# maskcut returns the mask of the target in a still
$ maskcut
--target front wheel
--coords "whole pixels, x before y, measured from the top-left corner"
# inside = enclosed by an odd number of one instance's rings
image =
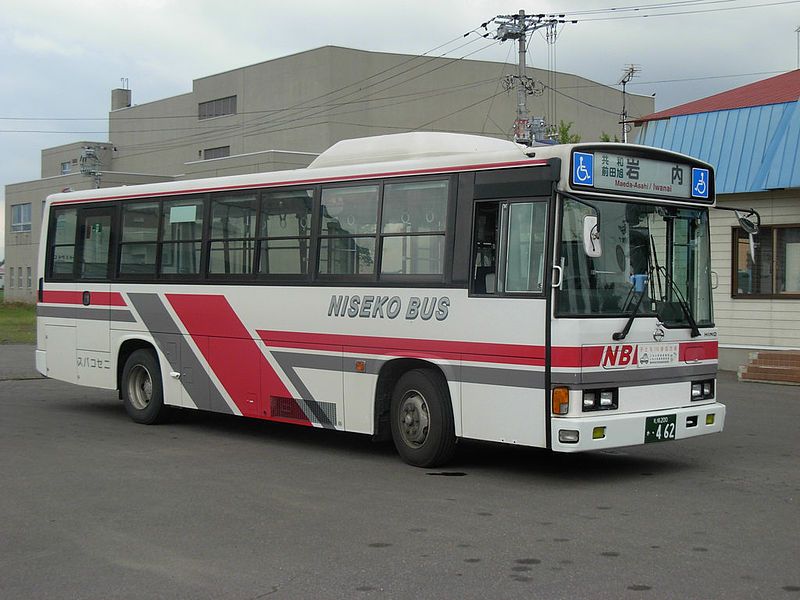
[[[167,415],[167,408],[163,402],[163,390],[159,364],[154,351],[143,349],[135,350],[128,358],[122,372],[121,388],[125,409],[131,419],[138,423],[147,424],[154,424],[163,421]]]
[[[454,430],[453,414],[449,392],[446,382],[440,374],[430,369],[415,369],[404,374],[398,381],[392,393],[391,412],[391,427],[393,440],[398,452],[405,462],[414,466],[425,467],[432,467],[444,464],[451,459],[454,453],[456,440]]]

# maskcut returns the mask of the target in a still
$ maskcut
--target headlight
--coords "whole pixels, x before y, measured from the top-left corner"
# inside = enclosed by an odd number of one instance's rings
[[[715,382],[714,378],[709,380],[697,381],[691,383],[691,401],[702,400],[709,400],[715,398]]]
[[[584,412],[603,410],[613,410],[618,408],[618,388],[607,388],[603,389],[583,390],[583,402],[582,407]]]

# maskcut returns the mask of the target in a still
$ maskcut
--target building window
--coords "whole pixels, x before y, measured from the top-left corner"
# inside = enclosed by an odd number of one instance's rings
[[[26,273],[27,279],[26,284],[27,282],[27,289],[31,289],[32,287],[32,269],[30,266],[26,268]]]
[[[61,175],[65,175],[70,173],[71,171],[71,163],[72,162],[68,161],[66,162],[62,162],[61,165]]]
[[[198,118],[201,120],[227,115],[237,114],[237,99],[236,95],[200,103],[198,105]]]
[[[17,285],[18,289],[22,289],[23,287],[23,269],[22,267],[18,267],[17,272],[18,272]]]
[[[773,298],[800,297],[800,224],[787,226],[762,226],[759,231],[755,248],[755,262],[750,255],[750,244],[748,235],[740,228],[734,228],[733,273],[732,296],[742,298],[750,297]]]
[[[15,287],[14,280],[14,267],[10,267],[9,270],[9,278],[8,276],[9,284],[9,288],[12,289]]]
[[[230,156],[230,146],[222,146],[224,147],[209,148],[203,150],[203,160],[207,160],[227,157]]]
[[[11,232],[27,232],[31,231],[31,203],[11,205]]]

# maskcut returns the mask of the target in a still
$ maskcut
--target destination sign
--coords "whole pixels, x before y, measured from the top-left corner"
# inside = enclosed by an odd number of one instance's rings
[[[586,186],[618,193],[628,193],[645,195],[664,196],[686,199],[693,198],[705,200],[709,198],[708,193],[710,174],[708,169],[696,169],[687,164],[628,156],[599,151],[590,153],[576,152],[574,156],[572,185]]]

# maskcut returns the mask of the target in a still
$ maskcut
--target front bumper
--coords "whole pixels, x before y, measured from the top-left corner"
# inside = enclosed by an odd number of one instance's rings
[[[644,444],[646,418],[664,415],[676,415],[675,440],[721,432],[724,426],[726,407],[720,403],[715,402],[680,408],[623,414],[603,413],[595,413],[590,416],[568,417],[552,417],[551,422],[551,430],[552,450],[560,452],[576,452]],[[578,431],[578,441],[574,443],[559,442],[559,430]],[[593,432],[596,427],[605,427],[604,437],[593,440]],[[707,417],[710,413],[714,415],[714,423],[706,424]]]

